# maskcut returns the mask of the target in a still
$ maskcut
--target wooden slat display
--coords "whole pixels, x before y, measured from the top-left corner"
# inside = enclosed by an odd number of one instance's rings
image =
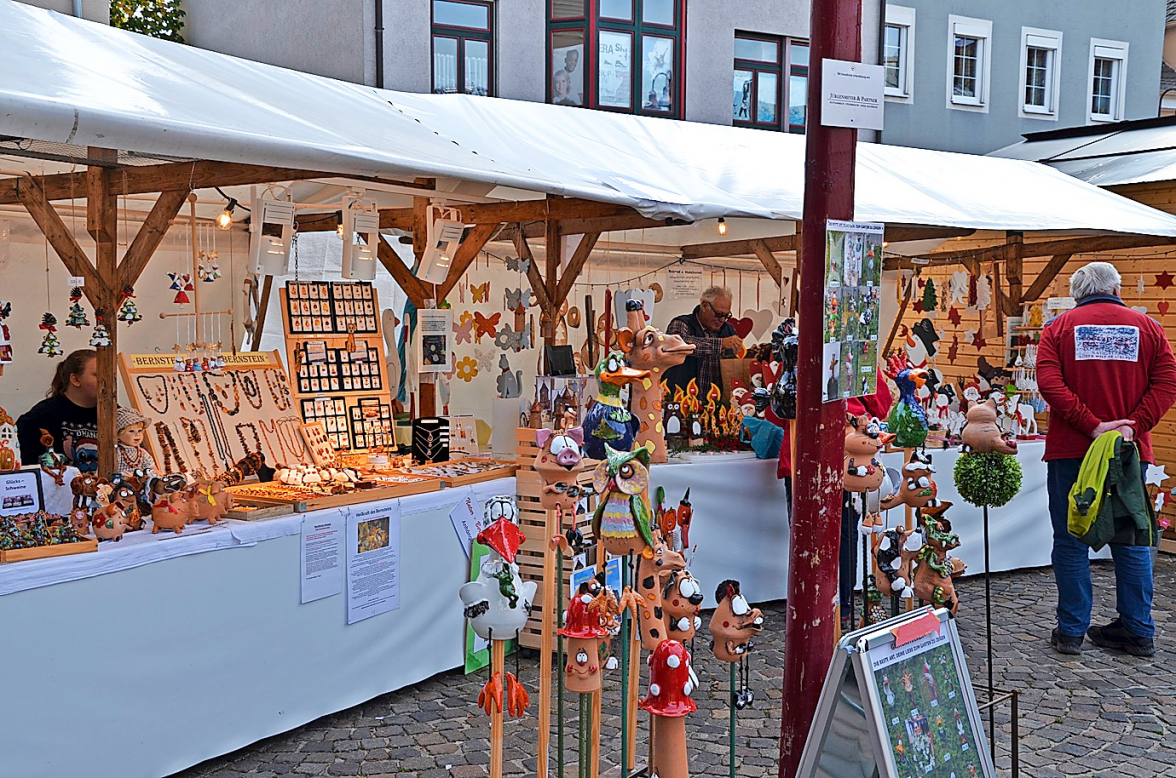
[[[539,449],[535,442],[535,429],[520,428],[516,431],[517,497],[521,527],[527,538],[516,557],[523,579],[536,581],[538,586],[530,617],[520,636],[520,642],[524,647],[539,649],[542,641],[541,628],[543,609],[550,606],[543,599],[543,547],[547,523],[547,513],[538,502],[542,481],[531,465]],[[592,541],[591,511],[595,506],[595,498],[589,498],[589,512],[577,517],[577,525],[587,541]],[[592,480],[592,467],[581,471],[577,483],[590,484]],[[569,560],[565,557],[564,576],[565,582],[572,572]],[[570,526],[570,520],[565,516],[565,530]],[[591,548],[588,552],[591,561],[594,552]],[[558,613],[552,624],[558,624]]]
[[[940,306],[931,316],[941,337],[933,364],[951,382],[972,380],[981,354],[993,365],[1006,365],[1005,338],[997,336],[996,317],[997,294],[994,287],[992,305],[982,314],[956,302],[959,324],[952,324],[948,315],[948,280],[953,272],[965,268],[957,265],[924,269],[920,277],[934,279]],[[1176,337],[1176,285],[1162,290],[1156,283],[1156,276],[1165,272],[1176,274],[1176,246],[1111,251],[1091,254],[1075,254],[1061,269],[1036,302],[1044,303],[1050,296],[1069,296],[1069,277],[1078,268],[1092,261],[1106,261],[1115,264],[1123,278],[1122,289],[1123,300],[1129,306],[1146,306],[1146,313],[1162,325],[1171,343]],[[1151,435],[1157,465],[1165,465],[1169,473],[1176,475],[1176,408],[1167,412]],[[1128,187],[1120,193],[1171,213],[1176,213],[1176,187]],[[1023,260],[1023,288],[1028,289],[1052,257],[1030,257]],[[902,323],[910,327],[929,314],[914,310],[914,303],[922,298],[917,285]],[[954,238],[943,245],[943,250],[963,250],[988,244]],[[967,330],[978,331],[987,342],[981,349],[968,344],[963,336]],[[1176,499],[1169,498],[1162,513],[1176,526]],[[1044,433],[1048,425],[1048,412],[1037,414],[1038,431]],[[1169,530],[1165,535],[1175,552],[1176,532]],[[949,357],[954,338],[958,338],[954,363]],[[993,262],[982,264],[982,271],[992,275]],[[892,349],[902,349],[903,337],[897,337]],[[1176,485],[1176,481],[1167,481],[1162,488],[1166,491]],[[1143,293],[1139,291],[1140,276],[1144,283]],[[1003,266],[999,272],[1003,280],[1005,275]]]
[[[305,422],[322,421],[336,451],[362,451],[395,447],[394,430],[377,292],[370,284],[363,282],[310,282],[290,281],[279,292],[291,384],[296,396],[296,408]],[[307,342],[324,342],[328,355],[327,362],[310,364],[305,358]],[[369,357],[362,361],[352,359],[347,348],[349,338],[353,338],[357,353],[363,350]],[[347,325],[354,326],[354,332],[348,334]]]
[[[174,372],[171,354],[119,355],[119,369],[131,406],[152,420],[145,441],[160,472],[176,472],[191,476],[199,471],[210,477],[226,471],[249,453],[260,449],[270,466],[310,462],[300,430],[302,422],[295,409],[294,401],[279,353],[270,352],[223,353],[226,367],[222,372]],[[179,457],[168,451],[174,441]]]

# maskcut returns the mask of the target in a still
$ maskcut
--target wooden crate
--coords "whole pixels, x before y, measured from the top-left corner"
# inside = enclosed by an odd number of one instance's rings
[[[34,547],[30,548],[6,550],[0,550],[0,563],[8,563],[83,553],[94,552],[98,551],[98,540],[88,537],[78,542]]]
[[[543,608],[550,606],[543,599],[543,555],[548,536],[547,532],[549,515],[538,502],[542,481],[531,465],[539,449],[535,442],[535,429],[521,428],[516,431],[516,498],[519,511],[520,525],[527,538],[516,557],[523,579],[535,581],[538,586],[530,617],[520,636],[520,643],[525,647],[536,649],[541,648]],[[577,516],[577,526],[587,539],[591,539],[591,512]],[[579,473],[578,484],[590,484],[592,479],[592,466]],[[565,558],[564,576],[565,582],[571,572],[570,558]],[[596,500],[589,499],[590,511]],[[570,525],[566,516],[564,530]],[[595,551],[589,550],[590,562]],[[558,624],[558,614],[552,624]]]
[[[1159,541],[1159,551],[1164,553],[1176,555],[1176,540],[1165,537]]]

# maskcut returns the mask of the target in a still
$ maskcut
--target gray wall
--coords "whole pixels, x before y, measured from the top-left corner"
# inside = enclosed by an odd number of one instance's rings
[[[1089,57],[1091,37],[1129,42],[1126,79],[1125,120],[1155,116],[1156,110],[1165,13],[1165,0],[895,0],[894,4],[916,9],[912,104],[887,100],[883,143],[984,154],[1021,140],[1021,134],[1088,124]],[[992,21],[992,56],[988,113],[947,109],[948,16],[953,14]],[[1019,116],[1020,94],[1021,28],[1026,26],[1063,32],[1057,121]]]
[[[110,14],[110,0],[82,0],[82,18],[108,25]],[[29,5],[58,12],[67,15],[73,16],[73,0],[17,0]]]
[[[284,0],[280,3],[232,0],[185,0],[184,7],[187,13],[183,35],[190,45],[278,66],[357,83],[372,83],[374,78],[374,0]]]

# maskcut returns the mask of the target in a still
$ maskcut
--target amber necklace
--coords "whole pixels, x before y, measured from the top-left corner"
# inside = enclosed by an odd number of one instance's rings
[[[207,428],[204,428],[206,434],[202,435],[195,420],[185,417],[180,417],[180,421],[196,458],[196,464],[200,471],[206,475],[210,475],[200,453],[199,445],[202,441],[206,444],[211,459],[215,462],[215,455],[212,449],[210,440],[208,442]],[[204,427],[203,420],[199,424]]]
[[[179,473],[187,474],[188,469],[181,456],[171,431],[163,421],[154,424],[164,460],[164,469],[166,473],[172,473],[171,463],[174,456]]]
[[[237,434],[246,455],[250,454],[252,451],[261,452],[261,440],[255,423],[237,423],[235,427]],[[251,430],[255,441],[256,448],[251,451],[247,444],[243,429],[247,429]]]
[[[225,407],[224,399],[227,399],[228,391],[222,386],[220,391],[224,398],[222,399],[212,385],[208,377],[207,373],[201,373],[201,377],[212,399],[226,415],[233,416],[239,413],[241,409],[240,398],[240,387],[234,372],[229,372],[228,375],[233,385],[234,400],[235,404],[231,411]]]
[[[170,396],[167,386],[167,377],[163,376],[163,385],[161,395],[156,401],[162,400],[163,404],[163,409],[159,408],[152,402],[151,393],[143,384],[143,379],[152,377],[140,375],[136,377],[136,382],[143,397],[149,408],[156,413],[160,415],[166,415],[170,405]]]
[[[194,400],[183,380],[183,376],[178,375],[174,378],[182,391],[184,398],[179,400],[181,410],[189,410],[189,404],[192,412],[203,415],[205,410]]]
[[[272,398],[278,411],[284,411],[291,407],[292,401],[290,394],[289,387],[283,382],[275,377],[271,378],[271,373],[276,372],[271,369],[264,371],[263,376]]]
[[[282,425],[285,425],[286,433],[291,441],[290,454],[292,458],[297,457],[301,462],[301,452],[305,452],[305,447],[300,439],[300,433],[297,428],[291,429],[292,426],[301,422],[296,419],[286,418],[278,421],[278,430],[282,430]]]
[[[249,373],[242,373],[240,379],[244,394],[251,407],[257,410],[262,410],[264,403],[261,393],[259,384],[255,376]]]
[[[278,447],[276,453],[280,454],[281,458],[275,465],[281,465],[292,464],[288,459],[280,429],[280,420],[274,419],[271,423],[273,433],[278,443]],[[262,420],[258,424],[263,434],[267,433],[266,422]],[[270,445],[271,454],[275,453],[274,446]],[[268,435],[266,439],[268,441]]]

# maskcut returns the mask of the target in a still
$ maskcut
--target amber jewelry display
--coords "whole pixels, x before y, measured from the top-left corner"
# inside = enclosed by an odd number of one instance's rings
[[[166,377],[160,377],[161,389],[157,395],[146,387],[143,382],[145,378],[155,378],[150,376],[137,376],[135,380],[144,399],[150,409],[157,414],[162,416],[167,413],[170,407],[170,395]],[[157,405],[157,403],[162,402],[162,409]]]
[[[234,404],[233,410],[228,409],[225,405],[228,395],[228,391],[222,386],[219,393],[224,397],[218,395],[217,391],[212,385],[207,373],[200,374],[211,399],[226,415],[231,416],[237,415],[241,411],[240,396],[240,386],[238,381],[234,372],[229,372],[227,375],[233,386]]]
[[[276,407],[280,411],[285,411],[291,407],[293,400],[290,394],[289,387],[283,382],[271,376],[272,370],[267,370],[263,372],[264,380]]]
[[[251,407],[257,410],[262,410],[264,403],[264,399],[261,394],[259,382],[256,377],[248,373],[243,373],[240,378],[241,387],[247,401]]]
[[[247,454],[262,451],[262,446],[261,439],[256,423],[239,423],[234,426],[242,447]],[[255,447],[252,449],[248,446],[244,432],[247,429],[251,431],[255,442]]]
[[[171,473],[176,472],[186,474],[189,470],[180,453],[171,431],[164,422],[156,422],[154,426],[159,441],[163,459],[164,472]],[[176,464],[176,469],[171,468],[173,456]]]
[[[208,439],[207,429],[201,420],[199,429],[196,421],[187,417],[180,417],[181,426],[196,458],[195,464],[200,472],[210,474],[214,471],[206,465],[200,453],[199,444],[203,442],[207,447],[210,458],[215,464],[216,456],[211,443]],[[204,430],[203,435],[200,428]]]
[[[182,410],[186,410],[201,415],[205,414],[202,402],[197,402],[192,396],[183,380],[184,375],[177,375],[172,378],[179,386],[184,397],[179,402]],[[197,394],[199,397],[199,389],[197,385]]]

